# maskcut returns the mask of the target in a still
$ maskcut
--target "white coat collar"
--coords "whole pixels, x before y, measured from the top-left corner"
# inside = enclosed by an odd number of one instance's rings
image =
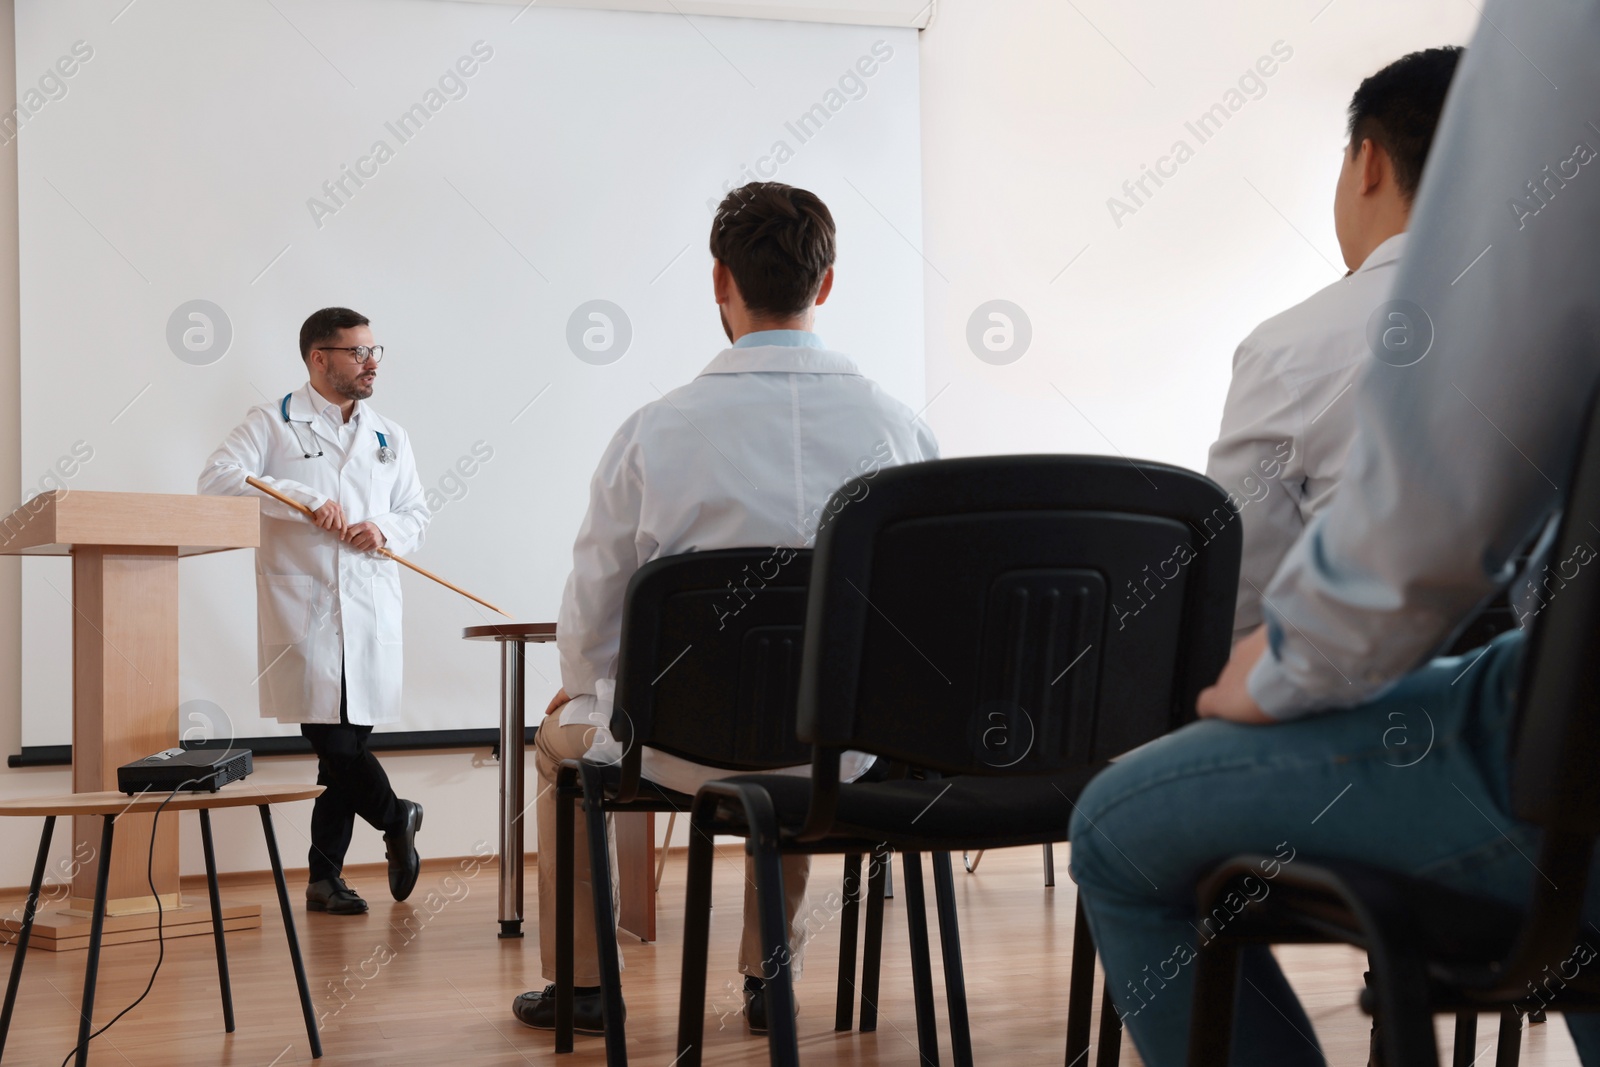
[[[304,386],[289,394],[287,408],[289,421],[315,425],[316,416],[335,406],[315,391],[308,381]],[[361,428],[378,432],[390,433],[389,427],[366,401],[357,400],[352,415],[352,421],[359,420]],[[281,400],[277,407],[281,419],[283,407]]]
[[[1358,269],[1352,273],[1357,274],[1394,263],[1402,256],[1407,234],[1403,231],[1381,242],[1368,256]]]
[[[856,364],[848,357],[840,353],[818,348],[776,345],[741,348],[728,348],[719,353],[700,375],[752,373],[862,374]]]

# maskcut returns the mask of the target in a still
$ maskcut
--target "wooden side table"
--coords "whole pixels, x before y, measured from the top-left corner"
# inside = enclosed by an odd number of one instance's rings
[[[45,821],[0,1019],[0,1057],[8,1034],[56,819],[63,816],[104,817],[94,885],[94,898],[76,1057],[78,1067],[87,1064],[94,1000],[116,820],[127,815],[155,815],[164,810],[197,810],[199,814],[226,1032],[235,1030],[209,811],[214,808],[256,806],[259,810],[311,1050],[316,1059],[323,1055],[270,812],[271,804],[313,799],[324,791],[321,785],[262,787],[245,782],[227,785],[217,792],[147,793],[131,796],[115,791],[80,793],[0,802],[0,817],[43,816]]]

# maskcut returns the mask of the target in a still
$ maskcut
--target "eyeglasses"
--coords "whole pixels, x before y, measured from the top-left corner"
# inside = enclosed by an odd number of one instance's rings
[[[384,345],[371,346],[338,347],[324,346],[316,346],[324,351],[343,351],[351,353],[355,363],[359,365],[370,361],[375,364],[380,363],[384,355]]]

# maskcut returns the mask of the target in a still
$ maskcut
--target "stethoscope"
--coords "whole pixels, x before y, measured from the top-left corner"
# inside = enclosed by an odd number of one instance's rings
[[[284,422],[290,426],[298,445],[302,450],[304,458],[310,459],[322,457],[324,453],[313,437],[312,446],[317,450],[313,452],[307,447],[300,428],[301,424],[290,420],[288,407],[292,392],[284,397],[280,403],[280,411]],[[389,446],[385,433],[374,431],[379,445],[377,456],[379,462],[387,464],[397,458],[393,448]]]

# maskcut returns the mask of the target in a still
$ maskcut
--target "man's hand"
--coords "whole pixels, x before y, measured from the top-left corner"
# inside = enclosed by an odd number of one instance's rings
[[[386,542],[386,537],[378,526],[369,521],[349,526],[342,535],[342,539],[348,542],[355,548],[361,551],[370,551],[383,547]]]
[[[552,715],[558,711],[572,699],[567,693],[563,687],[555,695],[545,711],[546,716]]]
[[[314,520],[317,526],[325,530],[336,531],[343,535],[346,528],[346,521],[341,508],[337,501],[330,499],[314,511]]]
[[[1265,714],[1248,691],[1247,681],[1252,671],[1267,649],[1266,627],[1261,626],[1237,643],[1217,682],[1200,693],[1197,702],[1197,710],[1201,718],[1215,718],[1250,724],[1272,724],[1276,721]]]

